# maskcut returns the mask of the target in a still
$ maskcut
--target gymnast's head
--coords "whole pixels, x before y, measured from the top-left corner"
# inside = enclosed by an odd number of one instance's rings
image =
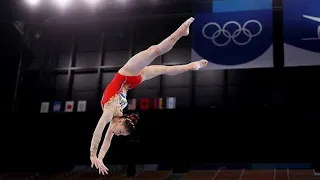
[[[112,120],[114,121],[112,129],[113,133],[117,136],[121,135],[126,136],[130,134],[136,129],[136,125],[139,119],[139,116],[136,114],[132,114],[130,115],[125,115],[120,117],[116,117]]]

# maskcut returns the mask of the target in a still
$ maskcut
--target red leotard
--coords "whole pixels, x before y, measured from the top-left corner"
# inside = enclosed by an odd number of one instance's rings
[[[118,94],[122,87],[126,87],[128,89],[132,89],[138,86],[142,81],[142,77],[141,75],[137,76],[126,76],[119,73],[117,73],[113,79],[109,84],[104,91],[101,103],[102,108],[104,107],[105,103],[107,103],[111,98],[117,94]]]

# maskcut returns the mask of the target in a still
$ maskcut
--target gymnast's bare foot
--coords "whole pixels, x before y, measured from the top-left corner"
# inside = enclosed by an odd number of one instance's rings
[[[198,69],[203,68],[207,66],[208,62],[207,60],[201,60],[194,62],[190,63],[191,67],[191,70],[200,70]]]
[[[194,18],[192,17],[188,19],[177,29],[176,33],[175,31],[175,36],[177,36],[177,38],[184,36],[188,36],[189,34],[189,28],[192,23],[194,20]]]

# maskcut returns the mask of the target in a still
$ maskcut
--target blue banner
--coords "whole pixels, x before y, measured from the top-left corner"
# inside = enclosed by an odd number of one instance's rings
[[[192,58],[193,62],[200,59],[205,59],[209,61],[208,68],[212,69],[225,69],[246,68],[269,67],[273,67],[272,14],[272,0],[259,0],[260,3],[249,4],[253,0],[231,0],[229,1],[214,1],[213,6],[213,13],[201,14],[196,15],[193,27],[193,35]]]
[[[223,12],[233,12],[242,11],[261,10],[271,10],[272,8],[272,0],[226,0],[220,1],[214,0],[212,4],[212,9],[214,13]]]
[[[284,30],[284,56],[285,66],[305,66],[320,65],[320,0],[283,0],[283,8]]]

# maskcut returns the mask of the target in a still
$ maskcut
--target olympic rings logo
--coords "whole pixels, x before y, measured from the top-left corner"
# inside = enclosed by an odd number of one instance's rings
[[[207,23],[203,28],[202,31],[203,36],[207,39],[209,39],[217,46],[222,47],[228,45],[231,41],[231,40],[236,44],[240,46],[243,46],[248,44],[252,39],[252,38],[257,36],[261,34],[262,30],[262,26],[260,22],[256,20],[248,20],[241,28],[241,26],[238,22],[234,21],[230,21],[225,24],[221,29],[221,26],[220,25],[214,22]],[[259,29],[259,31],[257,33],[253,34],[250,30],[245,27],[252,23],[258,25]],[[219,29],[210,36],[206,34],[206,31],[209,26],[214,26],[218,28]],[[239,37],[242,31],[248,38],[249,39],[244,42],[239,42],[237,39],[237,37]],[[226,29],[229,25],[233,25],[232,24],[236,25],[239,28],[232,33],[232,34],[228,31]],[[215,40],[221,35],[222,35],[229,39],[225,42],[223,43],[219,43]]]

